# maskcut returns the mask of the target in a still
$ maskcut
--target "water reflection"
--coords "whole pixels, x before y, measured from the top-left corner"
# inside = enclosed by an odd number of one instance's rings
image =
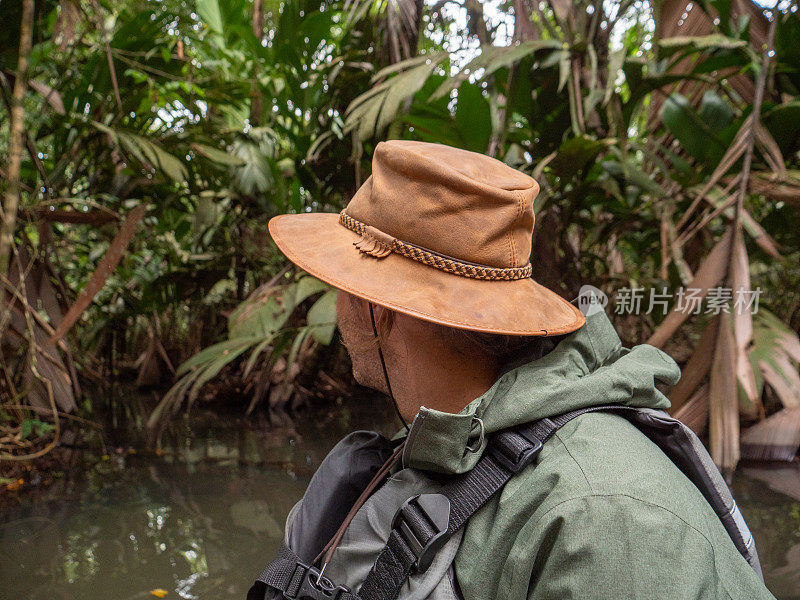
[[[0,518],[0,598],[40,600],[125,600],[154,598],[150,590],[167,590],[167,599],[242,600],[253,578],[278,549],[285,517],[329,448],[344,434],[356,428],[378,428],[387,434],[391,428],[391,408],[369,401],[306,417],[298,427],[271,428],[228,415],[201,413],[174,425],[164,437],[164,454],[159,456],[121,447],[106,460],[55,483],[36,498],[29,497]],[[800,599],[800,472],[796,465],[779,469],[741,468],[734,485],[734,494],[755,534],[769,587],[781,600]],[[122,432],[121,440],[135,438],[135,432]]]
[[[796,464],[784,466],[741,466],[733,485],[733,492],[745,518],[753,532],[764,571],[766,583],[775,596],[782,600],[800,600],[800,467]]]
[[[302,494],[314,470],[332,445],[346,432],[358,428],[386,428],[391,421],[391,411],[367,404],[329,413],[315,414],[296,428],[267,428],[223,415],[198,414],[189,421],[176,424],[165,437],[163,457],[122,451],[88,470],[65,479],[5,514],[0,529],[0,598],[31,599],[126,600],[152,598],[151,590],[166,589],[168,598],[242,600],[255,576],[278,549],[287,512]]]

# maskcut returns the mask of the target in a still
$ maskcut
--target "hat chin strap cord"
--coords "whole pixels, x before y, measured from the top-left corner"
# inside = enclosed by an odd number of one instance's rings
[[[393,394],[389,378],[386,364],[382,350],[380,338],[378,334],[374,312],[374,307],[372,302],[368,302],[369,309],[373,333],[378,344],[378,354],[380,361],[389,397],[390,397],[395,408],[397,414],[405,429],[407,435],[409,432],[409,425],[403,417],[396,400]]]

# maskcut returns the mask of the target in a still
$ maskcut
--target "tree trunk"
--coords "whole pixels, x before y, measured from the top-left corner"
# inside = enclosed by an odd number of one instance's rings
[[[8,274],[8,270],[20,198],[20,175],[22,156],[24,145],[24,97],[27,86],[28,68],[28,59],[31,49],[34,12],[34,0],[24,0],[22,13],[18,65],[13,91],[10,121],[10,138],[8,163],[6,173],[6,184],[0,228],[0,274],[4,277]],[[5,291],[0,296],[0,315],[5,307]]]

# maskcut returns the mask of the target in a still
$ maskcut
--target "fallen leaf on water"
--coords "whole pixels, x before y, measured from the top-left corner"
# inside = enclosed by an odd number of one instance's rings
[[[14,481],[11,482],[6,485],[6,489],[11,492],[16,491],[21,487],[22,487],[24,483],[24,479],[20,478],[18,480]]]
[[[166,590],[158,588],[159,589],[154,589],[150,591],[150,595],[151,594],[156,597],[160,598],[164,598],[168,593]]]

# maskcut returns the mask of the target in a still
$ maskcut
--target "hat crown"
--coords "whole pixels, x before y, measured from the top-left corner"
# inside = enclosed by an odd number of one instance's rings
[[[374,153],[372,175],[356,193],[346,209],[348,215],[393,237],[459,260],[504,269],[524,266],[529,262],[534,221],[533,202],[540,188],[535,180],[495,159],[483,155],[438,144],[410,141],[394,140],[379,143]]]

